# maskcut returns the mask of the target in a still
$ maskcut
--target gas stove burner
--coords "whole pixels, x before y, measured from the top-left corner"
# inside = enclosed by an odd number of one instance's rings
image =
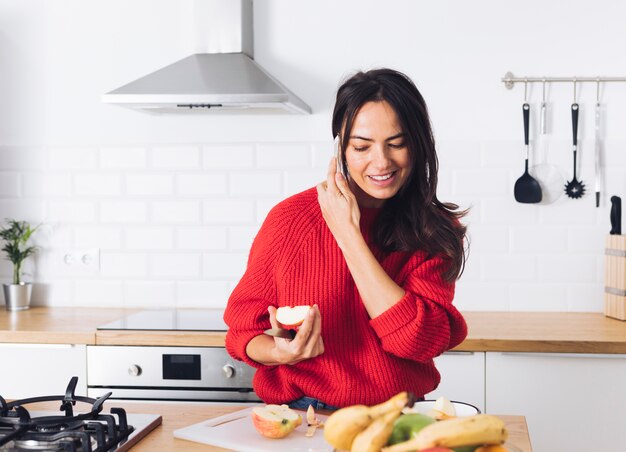
[[[63,396],[45,396],[13,401],[8,403],[0,396],[0,451],[17,452],[33,450],[58,451],[103,452],[116,450],[119,445],[124,443],[135,429],[128,424],[125,410],[118,408],[110,408],[110,414],[102,414],[103,404],[111,394],[110,392],[97,399],[74,395],[78,378],[73,376]],[[30,404],[50,401],[61,401],[60,412],[38,416],[32,415],[24,406]],[[75,414],[73,409],[78,401],[90,407],[87,412]]]

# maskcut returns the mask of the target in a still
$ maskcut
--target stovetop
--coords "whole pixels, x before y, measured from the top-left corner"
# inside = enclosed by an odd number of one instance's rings
[[[149,414],[127,414],[123,408],[111,407],[108,412],[102,409],[111,392],[97,399],[74,395],[78,377],[72,377],[64,395],[35,397],[13,401],[8,403],[0,395],[0,451],[12,452],[37,451],[123,452],[128,450],[162,422],[161,416]],[[61,402],[59,411],[28,411],[27,406],[35,403],[57,401]],[[73,411],[78,402],[79,410]]]
[[[101,326],[96,327],[99,330],[146,330],[169,331],[213,331],[222,332],[227,331],[227,326],[223,320],[223,310],[215,309],[175,309],[171,310],[146,310],[135,313],[123,318]]]

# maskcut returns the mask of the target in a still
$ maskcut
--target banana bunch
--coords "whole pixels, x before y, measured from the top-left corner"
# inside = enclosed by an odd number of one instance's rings
[[[472,416],[455,418],[441,421],[428,425],[421,430],[410,440],[382,449],[383,452],[405,452],[438,447],[452,447],[487,444],[500,444],[505,442],[508,436],[507,430],[503,421],[495,416],[481,414]]]
[[[343,408],[336,411],[327,418],[324,427],[324,437],[328,443],[338,450],[350,450],[354,452],[379,452],[386,443],[393,429],[394,422],[400,415],[403,409],[409,402],[411,398],[407,392],[402,392],[382,403],[374,406],[356,405]]]

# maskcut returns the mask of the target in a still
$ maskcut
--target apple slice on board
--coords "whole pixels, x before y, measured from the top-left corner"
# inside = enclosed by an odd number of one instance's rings
[[[302,419],[300,415],[286,405],[275,405],[271,404],[260,407],[253,408],[251,416],[255,427],[259,433],[268,438],[282,438],[286,436],[302,423]]]
[[[287,306],[279,307],[276,312],[276,318],[281,327],[287,329],[294,329],[300,326],[303,322],[307,314],[311,307],[307,305],[302,305],[298,306],[292,307]]]

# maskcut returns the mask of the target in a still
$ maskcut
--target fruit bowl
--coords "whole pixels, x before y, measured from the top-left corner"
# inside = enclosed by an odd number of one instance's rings
[[[436,401],[434,400],[424,400],[422,401],[418,401],[414,403],[413,407],[404,408],[403,413],[407,414],[410,413],[417,413],[428,414],[434,410]],[[470,416],[482,413],[477,407],[468,403],[455,401],[450,401],[456,412],[456,416],[462,417],[463,416]]]

